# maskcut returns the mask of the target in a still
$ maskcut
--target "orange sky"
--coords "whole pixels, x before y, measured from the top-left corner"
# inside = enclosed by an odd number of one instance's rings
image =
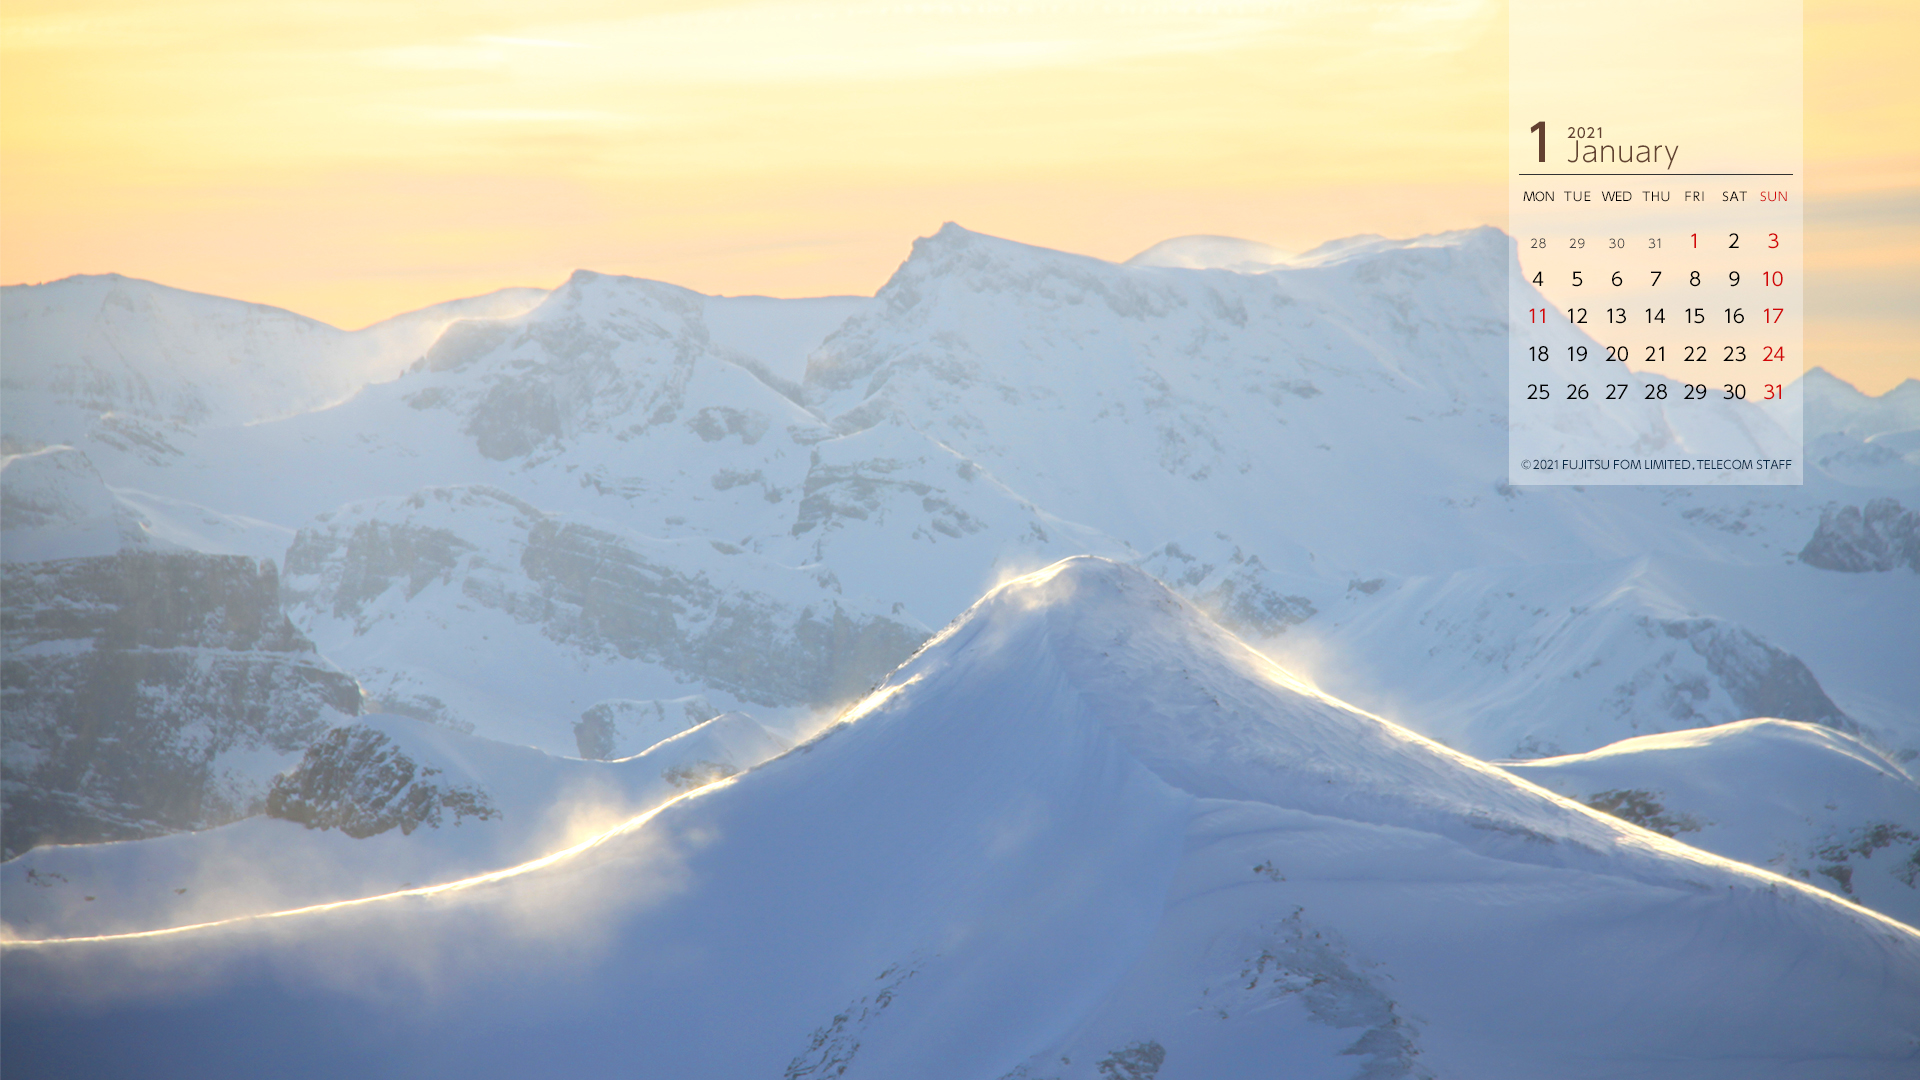
[[[473,0],[448,5],[339,0],[60,0],[9,0],[0,15],[0,280],[20,283],[104,270],[287,307],[346,327],[504,284],[554,285],[577,267],[658,278],[712,293],[872,293],[920,236],[946,221],[1032,243],[1120,260],[1165,237],[1199,232],[1242,236],[1297,250],[1356,231],[1398,235],[1504,221],[1505,7],[1475,0],[1333,4],[1286,0],[1203,3],[748,3]],[[1920,22],[1912,3],[1807,1],[1808,355],[1871,392],[1920,372],[1920,116],[1910,57]]]

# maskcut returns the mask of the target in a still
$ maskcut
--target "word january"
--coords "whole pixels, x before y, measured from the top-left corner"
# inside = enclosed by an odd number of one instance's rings
[[[1671,169],[1677,156],[1678,146],[1655,145],[1607,144],[1584,142],[1576,140],[1573,145],[1573,156],[1568,159],[1568,163],[1660,163],[1663,153],[1665,158],[1664,168]]]

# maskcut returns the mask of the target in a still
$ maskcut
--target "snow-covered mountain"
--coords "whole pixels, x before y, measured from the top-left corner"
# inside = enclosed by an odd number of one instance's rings
[[[4,563],[0,699],[6,718],[0,777],[6,805],[0,828],[8,858],[41,843],[82,843],[155,835],[216,825],[259,812],[274,774],[294,763],[317,736],[360,711],[361,691],[354,679],[320,656],[282,612],[275,568],[247,557],[181,552],[125,552],[81,558]]]
[[[1437,739],[1483,758],[1543,756],[1602,745],[1639,734],[1704,727],[1760,716],[1784,717],[1853,732],[1859,727],[1825,692],[1805,662],[1729,619],[1701,615],[1702,582],[1692,562],[1640,559],[1463,570],[1450,574],[1366,583],[1331,607],[1322,620],[1332,629],[1320,644],[1344,658],[1347,665],[1322,676],[1327,687],[1395,715],[1419,716],[1414,724]],[[1805,591],[1829,594],[1800,610],[1821,611],[1854,583],[1821,581]],[[1800,585],[1819,574],[1771,574]]]
[[[455,881],[562,850],[700,786],[743,772],[789,747],[746,715],[715,716],[620,761],[581,761],[461,734],[405,717],[369,714],[328,730],[268,792],[264,814],[206,830],[145,841],[39,847],[0,866],[7,933],[27,939],[146,931],[276,912]]]
[[[712,298],[667,284],[582,272],[558,288],[457,301],[349,334],[285,313],[110,277],[5,289],[3,306],[7,837],[60,807],[65,840],[185,834],[34,850],[0,865],[0,894],[14,939],[148,935],[5,945],[0,1057],[10,1072],[109,1076],[229,1073],[272,1059],[291,1075],[630,1072],[670,1075],[1173,1078],[1181,1076],[1900,1076],[1920,1064],[1920,936],[1874,912],[1915,920],[1913,756],[1920,751],[1919,381],[1871,399],[1815,368],[1804,380],[1808,464],[1804,488],[1514,488],[1505,482],[1504,304],[1510,241],[1490,229],[1400,241],[1361,236],[1297,256],[1225,238],[1181,238],[1118,266],[944,227],[873,298]],[[827,734],[773,756],[856,700]]]
[[[284,313],[109,277],[5,289],[8,445],[70,444],[8,459],[5,556],[17,562],[138,548],[273,559],[293,624],[382,708],[561,755],[634,753],[652,740],[621,733],[613,710],[747,709],[781,732],[857,696],[984,590],[1013,575],[1086,551],[1139,565],[1332,692],[1484,757],[1580,753],[1629,737],[1768,715],[1826,725],[1906,757],[1920,751],[1920,576],[1908,558],[1920,495],[1920,381],[1872,399],[1816,369],[1804,379],[1809,466],[1805,488],[1513,488],[1505,482],[1504,296],[1510,241],[1491,229],[1397,241],[1361,236],[1294,256],[1216,238],[1184,238],[1121,266],[948,228],[923,240],[875,298],[708,297],[667,284],[582,272],[548,295],[522,291],[441,306],[349,334]]]
[[[1292,260],[1292,254],[1268,244],[1229,237],[1209,235],[1195,235],[1175,238],[1154,244],[1126,261],[1129,266],[1179,267],[1193,269],[1225,269],[1246,272],[1259,272]]]
[[[324,651],[352,669],[380,706],[464,729],[474,726],[466,717],[523,716],[518,735],[564,753],[577,744],[573,729],[584,712],[601,699],[670,696],[688,682],[754,705],[829,704],[864,691],[925,638],[926,632],[872,601],[842,599],[819,568],[786,566],[750,551],[720,552],[710,540],[664,539],[548,513],[491,486],[425,489],[405,498],[345,506],[302,529],[287,552],[283,597]],[[508,666],[489,662],[502,654],[517,658]]]
[[[161,430],[246,423],[298,414],[341,401],[368,383],[391,379],[416,358],[456,319],[497,317],[533,307],[545,294],[538,289],[509,289],[411,312],[350,333],[281,309],[188,292],[111,274],[75,276],[48,284],[8,286],[0,329],[6,343],[4,421],[8,436],[17,446],[77,441],[103,416],[135,418]]]
[[[270,1059],[284,1076],[471,1074],[734,1076],[1173,1078],[1280,1074],[1303,1077],[1889,1077],[1909,1075],[1920,1057],[1920,934],[1797,882],[1716,857],[1586,808],[1313,691],[1138,570],[1077,558],[997,588],[819,738],[548,859],[451,887],[177,933],[6,946],[2,1051],[10,1073],[161,1077],[233,1072]]]
[[[412,529],[418,503],[483,486],[520,501],[536,519],[622,537],[626,555],[711,596],[672,616],[682,636],[729,605],[768,640],[799,640],[811,619],[844,618],[852,635],[893,644],[829,648],[828,672],[810,681],[770,667],[755,685],[698,661],[657,657],[642,632],[593,644],[523,608],[508,620],[532,637],[518,654],[532,671],[582,671],[581,687],[541,673],[500,698],[474,636],[453,631],[481,595],[525,595],[529,582],[468,590],[465,570],[427,571],[448,588],[396,589],[378,601],[386,633],[419,645],[401,676],[351,652],[365,629],[325,595],[289,595],[295,622],[367,682],[391,687],[394,702],[469,699],[443,714],[478,731],[569,752],[578,715],[604,697],[659,699],[711,693],[714,706],[801,711],[863,686],[995,580],[1079,551],[1138,561],[1248,634],[1339,670],[1360,660],[1325,613],[1397,606],[1417,625],[1405,586],[1467,572],[1472,588],[1523,594],[1549,564],[1585,567],[1640,559],[1664,587],[1634,619],[1709,619],[1726,634],[1798,657],[1834,708],[1892,747],[1920,748],[1919,687],[1909,665],[1875,665],[1912,626],[1920,577],[1894,575],[1863,611],[1838,611],[1807,638],[1836,656],[1810,659],[1796,641],[1807,585],[1782,564],[1851,523],[1847,508],[1920,505],[1920,464],[1868,440],[1920,426],[1920,394],[1867,399],[1822,373],[1807,405],[1810,437],[1844,443],[1803,489],[1523,489],[1504,483],[1503,295],[1508,240],[1490,229],[1400,242],[1361,237],[1250,271],[1104,263],[948,228],[924,241],[875,299],[803,301],[707,297],[662,284],[580,273],[527,313],[455,323],[409,373],[333,408],[268,423],[170,433],[180,454],[151,460],[96,432],[80,445],[123,500],[137,497],[155,528],[202,513],[252,523],[261,546],[301,533],[302,574],[334,579],[365,554],[347,536]],[[1535,730],[1470,750],[1505,755],[1524,742],[1581,751],[1639,732],[1733,716],[1732,698],[1675,718],[1663,703],[1692,673],[1647,687],[1626,711],[1531,717]],[[1369,689],[1377,701],[1439,706],[1461,667],[1416,653]],[[1567,634],[1601,640],[1621,608],[1569,605]],[[471,508],[436,526],[485,551],[500,530]],[[1524,635],[1557,631],[1510,618],[1499,651],[1526,651]],[[614,688],[592,672],[612,654],[631,659]],[[1622,681],[1643,677],[1658,651],[1621,669]],[[1772,703],[1762,713],[1819,720]]]
[[[66,446],[56,446],[0,458],[0,557],[9,562],[110,555],[123,549],[149,547],[149,533],[134,512],[114,498],[85,454]]]
[[[155,529],[141,502],[110,490],[81,451],[57,445],[0,459],[0,554],[4,563],[4,603],[0,603],[0,697],[6,721],[0,736],[0,849],[9,858],[39,844],[96,842],[203,828],[259,812],[271,779],[327,727],[359,712],[362,692],[354,679],[321,657],[283,613],[275,564],[225,550],[234,522],[203,514],[188,533]]]
[[[1517,775],[1569,797],[1715,853],[1808,882],[1920,927],[1920,788],[1906,770],[1853,737],[1826,728],[1771,719],[1758,719],[1667,734],[1637,737],[1585,754],[1502,764]]]

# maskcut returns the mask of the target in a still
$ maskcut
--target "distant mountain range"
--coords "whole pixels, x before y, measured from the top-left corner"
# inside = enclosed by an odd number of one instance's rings
[[[550,892],[604,898],[611,867],[647,865],[657,917],[616,896],[605,932],[639,957],[673,939],[748,972],[817,971],[748,1038],[713,1015],[723,982],[593,982],[660,1006],[650,1023],[727,1043],[728,1062],[771,1074],[1151,1077],[1293,1045],[1302,1075],[1608,1075],[1692,1059],[1675,1044],[1636,1064],[1554,1027],[1528,994],[1584,1000],[1651,1040],[1679,968],[1609,957],[1601,982],[1638,979],[1639,1001],[1573,987],[1600,905],[1623,904],[1634,950],[1704,924],[1728,941],[1803,941],[1889,974],[1884,1002],[1864,1004],[1840,967],[1783,984],[1769,953],[1687,952],[1783,1059],[1834,1052],[1836,1075],[1867,1074],[1912,1052],[1912,936],[1814,892],[1915,919],[1920,841],[1920,380],[1871,398],[1815,367],[1802,379],[1808,480],[1803,487],[1513,487],[1506,480],[1505,299],[1511,240],[1490,228],[1400,241],[1361,236],[1298,255],[1215,236],[1170,241],[1118,265],[946,226],[873,297],[709,297],[667,284],[581,271],[555,290],[504,290],[344,332],[287,312],[106,275],[0,291],[0,555],[4,555],[4,898],[14,936],[153,929],[453,881],[577,841],[556,819],[607,825],[731,774],[737,777],[546,869],[491,886],[292,918],[291,954],[246,927],[184,935],[186,964],[279,966],[325,936],[435,940]],[[144,945],[8,950],[6,1055],[87,1070],[27,1024],[90,1031],[56,1002],[70,964],[141,968]],[[1394,936],[1393,913],[1428,909],[1492,957],[1459,1010],[1436,988],[1459,955]],[[1300,899],[1174,916],[1237,858],[1262,882],[1341,880]],[[1432,882],[1459,879],[1502,911],[1551,900],[1497,948],[1494,916],[1449,908]],[[273,888],[155,890],[157,880],[230,881],[275,848],[298,853]],[[1039,936],[964,946],[1000,904]],[[860,931],[827,904],[839,874],[852,912],[930,911]],[[274,994],[221,974],[198,1013]],[[528,1015],[576,1007],[582,1026],[614,1023],[581,998],[560,993]],[[1733,1047],[1738,1024],[1687,1014],[1709,1046]],[[456,992],[469,1020],[526,1003]],[[1058,923],[1109,890],[1111,923]],[[332,1024],[364,1006],[346,994],[314,1013]],[[1785,875],[1787,882],[1691,852],[1680,841]],[[866,718],[807,741],[857,702]],[[456,1033],[443,1016],[402,1040]],[[1396,883],[1363,901],[1356,880]]]

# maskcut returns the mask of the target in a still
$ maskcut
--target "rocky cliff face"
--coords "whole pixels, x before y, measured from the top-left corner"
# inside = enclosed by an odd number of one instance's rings
[[[477,485],[427,489],[408,497],[347,506],[302,528],[288,552],[282,595],[292,616],[332,657],[356,672],[381,707],[460,729],[516,710],[502,705],[531,684],[557,688],[537,707],[553,715],[512,735],[559,752],[621,757],[646,748],[602,725],[583,743],[574,721],[587,709],[652,677],[661,686],[692,682],[767,706],[807,706],[844,700],[869,686],[913,651],[927,634],[869,601],[839,593],[829,575],[701,541],[663,540],[550,514],[497,488]],[[459,674],[479,655],[496,656],[497,678]],[[718,711],[703,703],[701,716],[657,735],[661,739]]]
[[[266,815],[303,824],[310,829],[337,829],[359,840],[398,828],[406,836],[423,826],[437,828],[448,821],[457,827],[464,819],[490,820],[499,813],[486,789],[474,784],[461,785],[438,779],[444,770],[419,764],[383,732],[363,725],[335,728],[308,749],[299,766],[276,779],[266,799]]]
[[[40,844],[115,840],[209,827],[260,811],[269,778],[331,725],[360,712],[360,692],[355,680],[322,659],[280,610],[275,568],[247,557],[126,551],[115,555],[5,565],[4,658],[0,660],[0,705],[5,706],[3,846],[8,857]]]
[[[596,703],[705,697],[716,711],[750,707],[778,727],[860,691],[994,583],[1078,552],[1140,565],[1261,646],[1296,655],[1343,695],[1478,754],[1574,752],[1639,734],[1768,714],[1829,723],[1846,716],[1892,745],[1920,752],[1907,628],[1920,574],[1828,574],[1793,564],[1828,505],[1861,507],[1858,544],[1839,510],[1821,544],[1864,566],[1885,561],[1866,505],[1911,492],[1920,474],[1920,383],[1873,400],[1828,377],[1806,379],[1809,482],[1804,488],[1517,488],[1506,483],[1507,405],[1501,371],[1510,240],[1491,229],[1397,241],[1360,237],[1241,273],[1152,260],[1121,266],[948,228],[922,241],[878,297],[847,303],[706,297],[656,282],[581,272],[532,310],[495,317],[465,311],[402,377],[370,385],[336,407],[243,426],[170,427],[179,410],[122,407],[79,432],[106,494],[34,513],[118,544],[106,497],[147,514],[157,540],[282,559],[287,612],[327,657],[355,675],[381,709],[565,755],[639,750],[616,719],[579,726]],[[70,297],[66,355],[94,340],[95,310]],[[205,355],[227,340],[214,320],[190,338]],[[1836,439],[1856,463],[1843,469],[1815,449]],[[140,371],[160,386],[159,353],[148,347]],[[281,415],[274,410],[223,408],[228,418]],[[12,305],[53,293],[9,290]],[[188,381],[238,378],[226,366]]]
[[[1905,568],[1920,573],[1920,510],[1907,510],[1893,497],[1869,500],[1864,506],[1827,507],[1816,531],[1799,556],[1802,561],[1819,568],[1847,572],[1874,572]]]

